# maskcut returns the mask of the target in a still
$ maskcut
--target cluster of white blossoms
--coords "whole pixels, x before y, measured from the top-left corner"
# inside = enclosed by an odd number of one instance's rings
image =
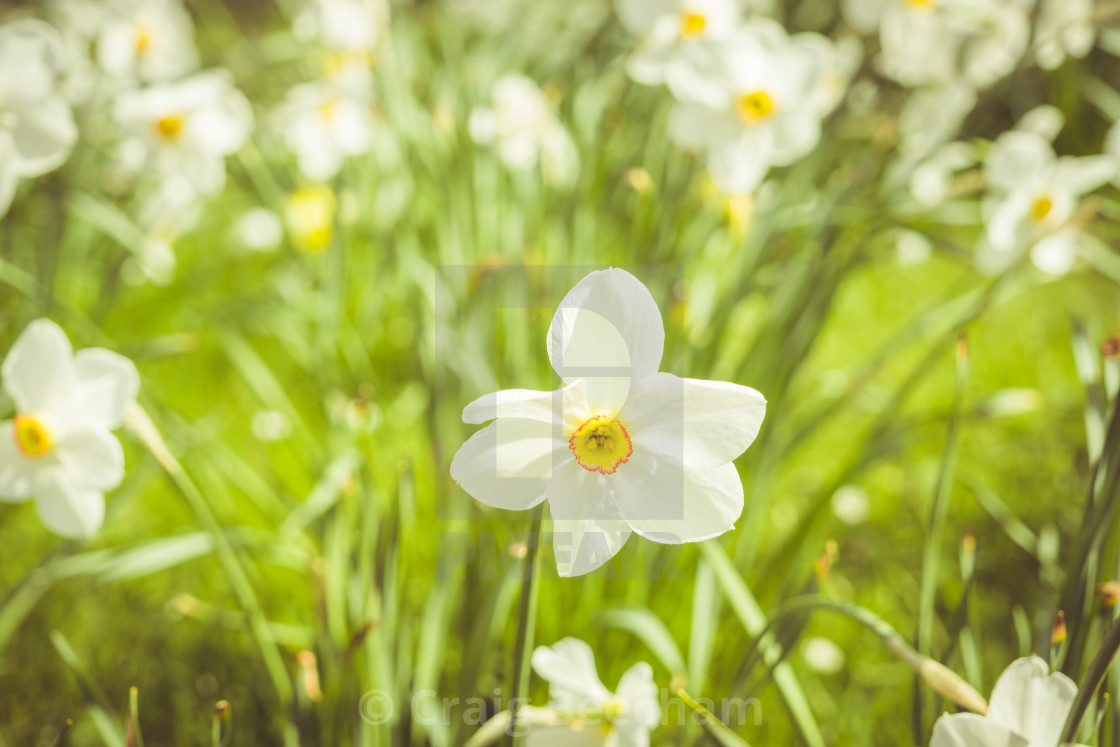
[[[0,502],[19,503],[34,499],[42,522],[52,531],[66,538],[85,538],[93,535],[102,525],[105,509],[103,493],[116,487],[124,477],[124,455],[120,444],[110,432],[122,425],[127,408],[134,402],[140,384],[132,362],[108,350],[94,348],[73,352],[65,333],[52,321],[41,319],[31,323],[12,346],[0,370],[3,387],[15,404],[15,418],[0,423]]]
[[[322,61],[320,78],[291,87],[277,115],[286,145],[296,156],[298,168],[307,179],[317,182],[326,182],[338,173],[347,159],[368,152],[373,144],[375,125],[372,108],[373,90],[372,62],[376,47],[388,22],[388,9],[380,0],[313,0],[295,20],[294,31],[297,37],[317,48]]]
[[[627,69],[632,79],[645,84],[665,83],[678,102],[670,123],[670,136],[677,145],[706,154],[709,173],[721,190],[733,194],[749,193],[757,189],[772,168],[789,165],[810,153],[820,140],[822,119],[838,104],[860,55],[814,32],[789,35],[778,21],[759,15],[743,20],[740,4],[735,0],[616,0],[616,10],[625,27],[640,38],[636,49],[629,58]]]
[[[550,362],[565,386],[555,391],[504,390],[478,398],[464,409],[463,421],[474,424],[491,423],[468,439],[451,462],[451,475],[475,500],[500,509],[527,509],[547,500],[553,523],[554,548],[559,575],[574,576],[591,572],[615,555],[633,532],[660,543],[692,542],[716,537],[731,529],[744,508],[743,486],[733,461],[755,440],[765,414],[765,400],[757,391],[737,384],[686,379],[658,371],[665,337],[660,313],[648,289],[632,275],[618,268],[590,273],[565,296],[552,319],[546,345]]]
[[[578,155],[571,137],[556,116],[552,103],[541,89],[533,80],[518,74],[504,74],[493,84],[490,106],[479,106],[472,111],[469,121],[469,132],[475,143],[493,148],[498,156],[509,168],[520,171],[530,169],[539,163],[544,180],[557,185],[571,184],[578,170]]]

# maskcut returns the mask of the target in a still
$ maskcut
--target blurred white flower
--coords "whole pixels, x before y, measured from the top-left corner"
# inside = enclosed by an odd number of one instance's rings
[[[372,50],[388,21],[388,9],[382,0],[311,0],[303,12],[298,15],[295,21],[295,32],[297,37],[306,40],[317,39],[328,48],[346,50]]]
[[[807,665],[816,672],[827,675],[837,674],[843,669],[846,657],[843,650],[830,639],[821,637],[811,637],[805,639],[801,646],[801,654]]]
[[[474,424],[490,423],[461,446],[451,465],[451,475],[473,498],[496,508],[526,510],[547,499],[554,524],[554,543],[559,573],[566,577],[588,573],[614,556],[633,532],[662,543],[701,541],[730,531],[743,508],[743,487],[733,461],[755,440],[765,413],[765,399],[753,389],[729,383],[684,379],[658,371],[665,337],[659,311],[646,286],[624,270],[612,269],[590,273],[567,294],[553,317],[546,342],[550,361],[566,386],[554,392],[507,390],[483,396],[464,408],[463,421]]]
[[[493,86],[491,107],[476,107],[470,115],[469,128],[472,139],[478,144],[492,146],[502,161],[513,170],[531,169],[539,161],[545,178],[552,183],[565,184],[573,182],[578,168],[578,156],[573,143],[565,128],[557,119],[550,102],[533,80],[517,74],[505,74]]]
[[[845,524],[854,525],[861,523],[866,519],[870,508],[870,502],[866,492],[862,488],[852,485],[845,485],[838,489],[831,498],[831,505],[834,514]]]
[[[371,146],[373,138],[373,118],[367,102],[323,81],[300,84],[290,90],[279,113],[279,119],[284,123],[286,144],[296,155],[299,167],[304,176],[313,181],[326,181],[335,176],[341,168],[346,158],[366,153]]]
[[[935,724],[929,747],[990,747],[995,744],[1011,747],[1051,747],[1058,743],[1065,720],[1078,688],[1068,677],[1060,673],[1049,674],[1049,668],[1042,659],[1032,656],[1016,660],[1000,676],[992,692],[987,714],[963,713],[942,715]]]
[[[734,194],[749,193],[759,186],[771,167],[788,165],[810,152],[819,141],[822,115],[816,95],[823,74],[821,48],[828,41],[814,34],[800,34],[790,38],[778,22],[760,18],[741,27],[719,52],[726,84],[717,105],[690,103],[678,104],[670,120],[670,135],[674,142],[685,148],[702,150],[707,153],[709,173],[721,190]]]
[[[739,24],[741,10],[737,0],[616,0],[615,7],[620,19],[627,30],[641,38],[639,44],[628,60],[627,71],[631,78],[640,83],[654,85],[665,83],[676,97],[681,100],[718,104],[722,98],[717,56],[717,43],[727,39]]]
[[[51,531],[68,538],[90,537],[100,528],[105,514],[103,492],[115,488],[124,477],[124,455],[120,444],[110,432],[122,424],[126,408],[135,400],[140,381],[132,362],[103,348],[86,349],[74,354],[65,333],[52,321],[41,319],[31,323],[12,346],[1,370],[4,388],[14,400],[17,412],[16,419],[0,423],[0,432],[8,435],[0,439],[0,502],[18,503],[34,498],[41,520]]]
[[[1092,48],[1096,38],[1096,25],[1094,19],[1094,0],[1041,0],[1035,33],[1035,54],[1040,66],[1049,70],[1059,67],[1069,57],[1084,58]]]
[[[165,81],[181,77],[197,69],[199,61],[193,38],[193,27],[189,17],[179,0],[117,0],[110,4],[110,18],[104,23],[97,41],[97,59],[103,71],[121,81],[139,80],[146,82]]]
[[[941,85],[923,87],[912,91],[903,106],[899,119],[900,136],[901,140],[900,147],[907,156],[920,160],[956,136],[963,121],[975,106],[977,99],[976,90],[965,82],[949,82]]]
[[[251,423],[251,429],[255,437],[264,442],[276,442],[288,437],[291,432],[291,422],[287,415],[277,410],[261,410],[254,414]]]
[[[920,264],[928,260],[933,254],[933,246],[927,237],[915,231],[905,230],[899,230],[896,239],[896,257],[900,265],[909,266]]]
[[[538,647],[533,653],[531,661],[533,668],[549,685],[550,707],[560,715],[561,725],[532,725],[527,734],[529,747],[542,747],[568,743],[586,745],[610,745],[614,747],[638,747],[649,744],[651,730],[659,724],[661,715],[658,692],[650,665],[642,661],[633,665],[622,676],[614,693],[607,690],[598,676],[592,650],[584,641],[566,637],[550,647]]]
[[[961,83],[980,89],[990,86],[1010,73],[1023,57],[1029,43],[1031,3],[1025,0],[872,0],[869,4],[883,6],[880,33],[882,52],[880,67],[885,74],[907,87]]]
[[[263,207],[255,207],[245,212],[236,222],[234,230],[234,237],[238,244],[250,250],[258,252],[270,252],[275,250],[283,240],[284,230],[283,224],[279,216],[273,211]]]
[[[163,180],[156,188],[144,193],[137,215],[137,223],[146,234],[137,254],[127,266],[130,274],[126,276],[135,286],[149,281],[156,285],[167,285],[174,277],[177,264],[174,248],[175,243],[182,234],[193,228],[201,215],[203,205],[201,196],[187,177],[178,173]]]
[[[1063,274],[1072,268],[1080,232],[1075,226],[1069,225],[1082,197],[1115,177],[1117,172],[1116,162],[1106,156],[1080,157],[1057,157],[1046,139],[1032,132],[1013,130],[1002,135],[994,142],[984,163],[984,174],[991,190],[984,206],[986,222],[986,247],[981,250],[980,263],[985,269],[996,270],[1017,258],[1019,252],[1029,248],[1032,260],[1041,270],[1056,275]]]
[[[926,207],[933,207],[939,205],[948,197],[953,180],[957,173],[974,165],[977,161],[973,146],[969,142],[955,141],[942,146],[917,166],[910,175],[909,188],[911,194],[917,202]]]
[[[221,69],[197,74],[182,81],[124,93],[118,98],[115,109],[116,120],[133,141],[121,153],[135,153],[126,160],[139,161],[125,164],[133,168],[153,167],[158,174],[165,176],[184,174],[201,194],[209,196],[221,191],[225,181],[224,158],[240,149],[248,137],[253,125],[252,109],[246,97],[233,86],[230,75]]]
[[[67,159],[77,138],[77,129],[69,104],[56,91],[57,77],[61,69],[62,45],[57,33],[47,24],[33,20],[21,20],[0,27],[0,217],[6,213],[20,179],[40,176],[57,168]]]

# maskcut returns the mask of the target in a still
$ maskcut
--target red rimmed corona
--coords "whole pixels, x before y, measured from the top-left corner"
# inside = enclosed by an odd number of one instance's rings
[[[614,474],[620,466],[628,461],[633,452],[633,445],[628,431],[620,421],[604,415],[596,415],[587,420],[573,432],[569,440],[569,447],[581,467],[588,471],[604,474]]]

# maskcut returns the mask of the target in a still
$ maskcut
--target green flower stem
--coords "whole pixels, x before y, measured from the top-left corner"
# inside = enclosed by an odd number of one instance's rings
[[[1091,663],[1081,683],[1066,720],[1059,743],[1060,745],[1074,742],[1083,717],[1109,669],[1120,647],[1120,618],[1116,618],[1105,636],[1101,647]]]
[[[533,644],[533,635],[537,606],[538,586],[537,582],[539,546],[544,503],[537,505],[533,512],[529,537],[525,549],[526,553],[518,611],[518,625],[515,642],[515,656],[511,692],[509,732],[513,746],[521,743],[523,735],[518,732],[518,712],[525,700],[528,688],[530,656],[529,652]]]

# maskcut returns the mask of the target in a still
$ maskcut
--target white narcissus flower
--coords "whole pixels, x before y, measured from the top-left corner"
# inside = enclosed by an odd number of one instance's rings
[[[31,323],[14,344],[0,370],[4,388],[17,406],[15,419],[0,423],[0,502],[18,503],[34,498],[42,522],[53,532],[70,539],[92,536],[102,524],[104,513],[103,492],[117,487],[124,475],[123,450],[111,431],[122,424],[126,408],[134,401],[140,383],[132,362],[105,349],[93,348],[74,353],[64,332],[50,320],[41,319]]]
[[[221,191],[225,181],[225,157],[234,153],[243,146],[253,126],[252,108],[245,96],[233,86],[230,75],[225,70],[212,70],[195,75],[182,81],[128,92],[118,98],[114,116],[130,138],[142,163],[127,164],[134,167],[150,165],[162,176],[185,174],[201,194],[209,196]]]
[[[762,181],[771,167],[788,165],[810,152],[820,139],[822,113],[817,93],[823,73],[822,45],[830,42],[815,34],[799,34],[790,38],[778,22],[760,18],[743,26],[721,47],[720,58],[726,81],[721,100],[715,105],[692,103],[678,105],[670,120],[670,136],[681,147],[704,150],[707,154],[709,171],[717,185],[726,192],[736,194],[752,192]]]
[[[464,408],[463,420],[474,425],[494,421],[473,435],[459,450],[450,466],[453,478],[474,498],[492,507],[525,510],[547,500],[554,525],[554,547],[560,575],[585,575],[617,554],[632,532],[662,543],[679,543],[710,539],[732,529],[743,508],[743,487],[733,461],[755,440],[765,414],[765,400],[756,390],[730,383],[685,379],[658,371],[665,335],[657,305],[641,281],[619,268],[590,273],[566,295],[553,317],[547,340],[549,359],[565,386],[556,391],[505,390],[481,397]]]
[[[198,69],[199,59],[193,40],[193,27],[189,17],[179,0],[119,0],[110,6],[114,12],[103,27],[97,41],[97,59],[102,69],[109,75],[121,81],[139,80],[146,82],[166,81],[180,77]]]
[[[373,118],[367,101],[327,82],[322,81],[300,84],[291,89],[280,112],[280,120],[284,122],[286,143],[296,156],[300,170],[309,180],[326,181],[336,175],[347,158],[368,152],[373,140]]]
[[[304,12],[295,19],[295,31],[298,38],[305,39],[317,38],[321,43],[330,48],[344,50],[370,50],[375,46],[387,22],[388,8],[381,0],[312,0]]]
[[[478,144],[492,146],[505,164],[514,170],[526,170],[540,162],[544,176],[552,183],[563,184],[572,182],[578,169],[578,156],[573,143],[565,128],[557,119],[551,103],[534,81],[519,74],[505,74],[493,86],[491,107],[476,107],[470,115],[469,128],[473,140]]]
[[[993,689],[987,714],[983,716],[971,713],[942,715],[935,724],[930,747],[1052,747],[1058,743],[1064,723],[1077,691],[1074,682],[1061,673],[1050,674],[1046,662],[1035,656],[1017,659],[1001,675]]]
[[[1035,28],[1035,55],[1041,67],[1048,70],[1057,69],[1068,57],[1084,58],[1092,48],[1095,41],[1097,25],[1094,16],[1094,0],[1042,0]]]
[[[6,213],[20,179],[40,176],[57,168],[67,159],[77,138],[77,130],[69,104],[55,91],[63,53],[61,42],[56,32],[47,24],[33,20],[21,20],[0,27],[0,217]]]
[[[1043,271],[1056,275],[1064,274],[1072,267],[1080,234],[1076,227],[1069,225],[1082,197],[1115,177],[1117,172],[1116,163],[1107,156],[1058,158],[1046,138],[1032,132],[1013,130],[1000,136],[993,144],[984,164],[984,173],[991,190],[985,204],[987,252],[982,251],[980,263],[988,269],[997,269],[1015,259],[1019,251],[1029,248],[1032,260]]]
[[[616,10],[623,25],[641,40],[628,60],[627,71],[631,78],[640,83],[650,85],[667,84],[670,90],[679,100],[718,103],[721,98],[716,45],[729,37],[739,23],[741,11],[737,0],[616,0]]]
[[[951,82],[964,83],[983,90],[1011,72],[1025,53],[1029,41],[1031,4],[1026,0],[888,0],[883,6],[880,34],[882,53],[880,64],[883,73],[905,86],[943,85]]]
[[[644,662],[637,663],[623,674],[614,693],[607,690],[597,674],[593,652],[586,642],[572,638],[564,638],[551,647],[539,647],[533,653],[531,662],[538,675],[549,683],[550,707],[559,714],[562,725],[548,726],[532,725],[527,735],[529,747],[561,744],[602,745],[612,747],[649,747],[650,731],[658,725],[661,715],[658,694],[650,665]]]

